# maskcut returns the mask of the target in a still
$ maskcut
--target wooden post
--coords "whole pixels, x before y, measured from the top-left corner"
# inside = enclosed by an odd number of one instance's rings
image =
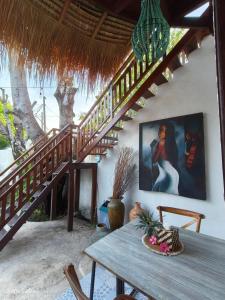
[[[75,213],[79,212],[79,208],[80,196],[80,169],[76,169],[75,184]]]
[[[53,187],[51,191],[51,203],[50,216],[50,220],[55,220],[56,218],[56,210],[57,194],[57,183],[56,181],[53,185]],[[54,182],[54,179],[53,180]]]
[[[74,206],[74,169],[72,168],[72,164],[70,164],[69,169],[69,178],[68,195],[68,214],[67,225],[67,229],[68,231],[72,231],[73,229],[73,224]]]
[[[224,188],[225,192],[225,36],[224,32],[225,26],[225,19],[224,15],[225,9],[225,0],[213,0],[214,23],[214,28],[216,48],[216,53],[217,73],[218,95],[219,99],[219,103],[220,125],[221,138],[222,156],[223,170]]]
[[[92,168],[92,192],[91,209],[91,223],[94,224],[95,222],[96,213],[97,199],[97,165],[94,165]]]

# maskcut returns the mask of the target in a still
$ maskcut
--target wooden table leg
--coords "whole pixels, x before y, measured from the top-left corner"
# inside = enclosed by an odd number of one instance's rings
[[[90,300],[93,300],[94,292],[95,275],[96,267],[96,263],[94,260],[92,263],[92,270],[91,279],[90,294]]]
[[[120,294],[124,294],[124,281],[120,280],[122,279],[116,278],[116,290],[117,296],[122,295]]]

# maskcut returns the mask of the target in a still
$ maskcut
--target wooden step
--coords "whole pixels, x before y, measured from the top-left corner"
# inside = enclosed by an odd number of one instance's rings
[[[19,217],[17,214],[7,223],[8,226],[12,228],[16,223],[18,221]]]
[[[146,90],[143,95],[144,98],[147,99],[148,99],[155,96],[155,94],[153,94],[150,90]]]
[[[181,67],[182,67],[182,64],[178,56],[176,56],[172,61],[169,66],[168,68],[169,68],[171,72],[172,72]]]
[[[118,138],[109,136],[105,136],[103,139],[103,140],[106,139],[110,141],[118,142]]]
[[[26,203],[25,203],[23,207],[22,206],[21,211],[22,213],[28,210],[31,204],[32,203],[28,202]]]
[[[96,147],[99,148],[112,148],[115,146],[113,144],[101,143],[99,144],[97,144]]]
[[[50,185],[51,183],[51,181],[47,181],[43,183],[42,182],[42,186],[46,187]]]
[[[7,233],[7,232],[4,228],[0,230],[0,241]]]
[[[38,189],[40,190],[36,191],[32,197],[34,199],[38,198],[41,194],[43,189]]]
[[[112,130],[116,131],[120,131],[124,129],[123,128],[116,126],[114,126],[113,125]]]
[[[60,173],[67,163],[68,162],[64,162],[62,163],[61,163],[59,167],[51,174],[54,176],[56,176]]]
[[[192,52],[197,49],[198,49],[198,41],[195,39],[192,40],[192,41],[188,43],[188,45],[184,48],[184,52],[185,52],[187,56]]]
[[[125,115],[121,117],[121,120],[126,121],[131,121],[132,119],[132,118],[126,115]]]
[[[155,84],[159,86],[160,85],[167,83],[168,81],[163,74],[160,74],[156,80],[155,79]]]
[[[87,155],[91,155],[96,156],[94,155],[106,156],[106,153],[105,153],[91,152],[91,153]]]
[[[136,103],[135,102],[131,108],[132,110],[137,111],[138,111],[143,108],[142,106]]]

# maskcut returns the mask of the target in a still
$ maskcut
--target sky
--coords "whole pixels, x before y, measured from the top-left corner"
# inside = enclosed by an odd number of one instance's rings
[[[51,84],[48,81],[44,82],[43,86],[39,86],[31,79],[27,78],[27,85],[30,98],[32,103],[37,100],[37,103],[34,107],[35,114],[39,109],[42,104],[44,95],[46,98],[46,115],[47,131],[54,127],[58,128],[59,119],[59,115],[57,102],[54,96],[55,91],[57,86],[57,81],[53,80]],[[93,103],[96,99],[96,97],[99,93],[99,89],[92,93],[87,94],[86,90],[82,90],[79,86],[75,84],[75,87],[79,89],[75,96],[74,112],[75,114],[75,124],[79,124],[79,115],[82,113],[87,112]],[[1,70],[0,77],[0,87],[5,89],[6,93],[9,97],[10,102],[11,100],[11,89],[9,73],[7,69],[3,69],[5,70]],[[205,11],[209,4],[205,4],[200,8],[186,16],[198,17]],[[36,116],[41,119],[40,112]],[[40,124],[40,119],[38,121]]]

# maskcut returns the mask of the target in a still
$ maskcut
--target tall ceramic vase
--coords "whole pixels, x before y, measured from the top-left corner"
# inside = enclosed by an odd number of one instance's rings
[[[112,231],[119,228],[123,226],[124,221],[125,209],[124,202],[123,204],[122,199],[117,199],[109,198],[110,202],[108,204],[108,213],[110,228]]]

